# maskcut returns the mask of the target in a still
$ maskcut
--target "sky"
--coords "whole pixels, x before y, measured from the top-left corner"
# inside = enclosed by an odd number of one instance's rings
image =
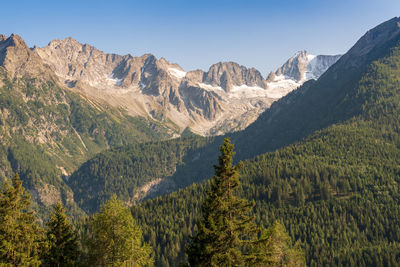
[[[42,0],[2,0],[0,4],[1,11],[0,20],[0,33],[8,36],[13,33],[20,35],[30,47],[37,46],[45,46],[55,38],[62,39],[70,36],[82,43],[88,43],[107,53],[128,54],[139,56],[146,53],[153,53],[157,58],[164,57],[169,61],[178,64],[186,70],[202,69],[207,70],[212,64],[222,61],[233,61],[245,66],[258,68],[265,77],[271,71],[275,70],[297,51],[306,50],[312,54],[341,54],[346,52],[365,32],[379,24],[396,16],[400,16],[400,0],[222,0],[144,0],[140,1],[130,0],[95,1],[87,0],[52,1]]]

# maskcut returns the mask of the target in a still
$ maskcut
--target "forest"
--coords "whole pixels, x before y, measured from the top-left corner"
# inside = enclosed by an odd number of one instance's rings
[[[54,205],[48,220],[43,227],[39,226],[31,209],[31,199],[17,174],[12,180],[12,185],[6,182],[3,190],[0,194],[0,265],[6,266],[154,266],[154,261],[151,246],[143,242],[142,229],[135,221],[129,208],[115,195],[102,205],[99,212],[73,225],[65,213],[65,209],[60,201]],[[184,250],[188,257],[186,262],[181,261],[179,265],[196,266],[305,266],[304,254],[297,244],[293,244],[283,225],[278,220],[270,227],[262,231],[255,223],[255,217],[249,213],[255,204],[235,195],[240,184],[238,171],[243,164],[233,165],[234,145],[230,143],[229,139],[225,139],[224,143],[220,148],[219,164],[215,166],[215,175],[211,180],[211,187],[207,190],[202,208],[202,218],[197,222],[198,230]],[[162,262],[156,265],[169,264]]]

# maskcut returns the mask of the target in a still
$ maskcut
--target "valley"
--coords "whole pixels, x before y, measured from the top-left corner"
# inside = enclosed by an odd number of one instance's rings
[[[226,228],[240,222],[247,226],[232,228],[239,233],[235,237],[217,236],[236,242],[235,251],[222,256],[224,264],[232,255],[232,266],[258,266],[255,262],[270,260],[261,257],[269,247],[255,245],[274,238],[287,245],[282,251],[299,266],[346,266],[398,266],[400,260],[400,80],[400,17],[395,17],[369,30],[343,55],[313,55],[304,50],[297,52],[275,71],[264,75],[256,69],[233,62],[217,62],[206,70],[184,70],[181,66],[150,54],[132,56],[106,53],[89,44],[83,44],[72,38],[54,39],[46,46],[30,48],[18,34],[0,35],[0,185],[4,188],[0,196],[1,220],[13,217],[4,215],[12,212],[4,202],[13,193],[22,195],[14,199],[31,198],[33,213],[23,211],[30,222],[36,221],[31,228],[44,227],[57,216],[72,219],[73,229],[81,250],[74,263],[79,265],[112,260],[103,258],[111,249],[96,234],[124,219],[124,232],[112,228],[123,240],[127,232],[136,232],[135,239],[128,239],[140,252],[118,262],[124,264],[143,261],[139,266],[178,266],[183,263],[210,260],[196,250],[210,240],[209,229],[219,229],[211,234],[230,233]],[[236,219],[226,222],[224,215],[236,207],[240,207]],[[44,245],[35,259],[51,254]],[[0,234],[15,231],[4,222]],[[24,195],[23,187],[31,194]]]

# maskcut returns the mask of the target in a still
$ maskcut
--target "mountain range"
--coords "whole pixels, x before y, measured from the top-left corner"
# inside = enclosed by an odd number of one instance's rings
[[[138,57],[129,55],[122,56],[114,54],[107,54],[87,44],[82,44],[70,37],[63,40],[52,40],[47,47],[33,49],[54,72],[62,83],[72,89],[85,93],[88,97],[102,100],[115,107],[125,109],[129,115],[147,117],[163,123],[174,130],[179,134],[188,127],[195,133],[202,135],[214,135],[243,129],[256,119],[272,102],[298,87],[305,81],[311,79],[316,79],[341,56],[313,56],[304,51],[297,53],[276,71],[276,75],[270,76],[266,81],[260,72],[253,68],[247,68],[233,62],[220,62],[211,66],[207,72],[201,70],[185,71],[177,64],[173,64],[162,58],[158,60],[155,56],[148,54]]]
[[[199,70],[186,72],[179,65],[170,63],[162,58],[158,60],[153,55],[147,54],[140,57],[106,54],[87,44],[82,45],[72,38],[51,41],[48,46],[29,48],[20,36],[14,34],[8,37],[0,34],[0,64],[2,93],[1,98],[1,147],[2,153],[0,173],[3,180],[14,172],[19,172],[41,208],[51,205],[60,198],[71,205],[71,209],[80,212],[67,179],[80,165],[102,150],[128,144],[168,139],[190,132],[203,135],[218,134],[245,128],[276,100],[296,88],[309,79],[316,78],[341,56],[313,56],[304,51],[297,53],[272,75],[266,79],[254,68],[249,69],[234,62],[223,62],[212,65],[207,72]],[[154,184],[150,177],[140,181],[138,185],[146,187],[146,183]]]
[[[184,257],[184,244],[193,231],[202,193],[207,187],[206,178],[211,177],[219,146],[224,138],[229,137],[235,145],[236,159],[245,161],[241,174],[242,185],[240,194],[256,201],[254,213],[259,224],[269,224],[276,219],[284,221],[292,237],[296,237],[306,252],[307,263],[311,266],[319,266],[347,264],[360,265],[393,265],[400,259],[400,216],[398,206],[400,143],[400,18],[394,18],[368,31],[342,56],[313,56],[304,51],[298,52],[281,67],[264,78],[259,71],[231,62],[222,62],[212,65],[208,71],[185,71],[178,65],[148,54],[141,56],[106,54],[87,44],[83,45],[71,38],[53,41],[46,47],[29,48],[19,35],[0,36],[0,183],[19,172],[25,186],[32,194],[39,217],[45,218],[48,207],[61,199],[72,216],[80,218],[97,211],[100,205],[114,194],[131,206],[135,217],[144,230],[145,239],[153,245],[157,265],[177,265]]]

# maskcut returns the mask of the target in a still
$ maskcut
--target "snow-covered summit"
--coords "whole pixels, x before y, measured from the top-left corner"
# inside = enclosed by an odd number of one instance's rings
[[[340,55],[313,55],[304,50],[297,52],[290,58],[279,68],[277,69],[275,73],[270,73],[267,79],[267,90],[269,90],[271,95],[273,95],[277,98],[282,97],[298,87],[310,79],[317,79],[332,65],[342,56]]]

